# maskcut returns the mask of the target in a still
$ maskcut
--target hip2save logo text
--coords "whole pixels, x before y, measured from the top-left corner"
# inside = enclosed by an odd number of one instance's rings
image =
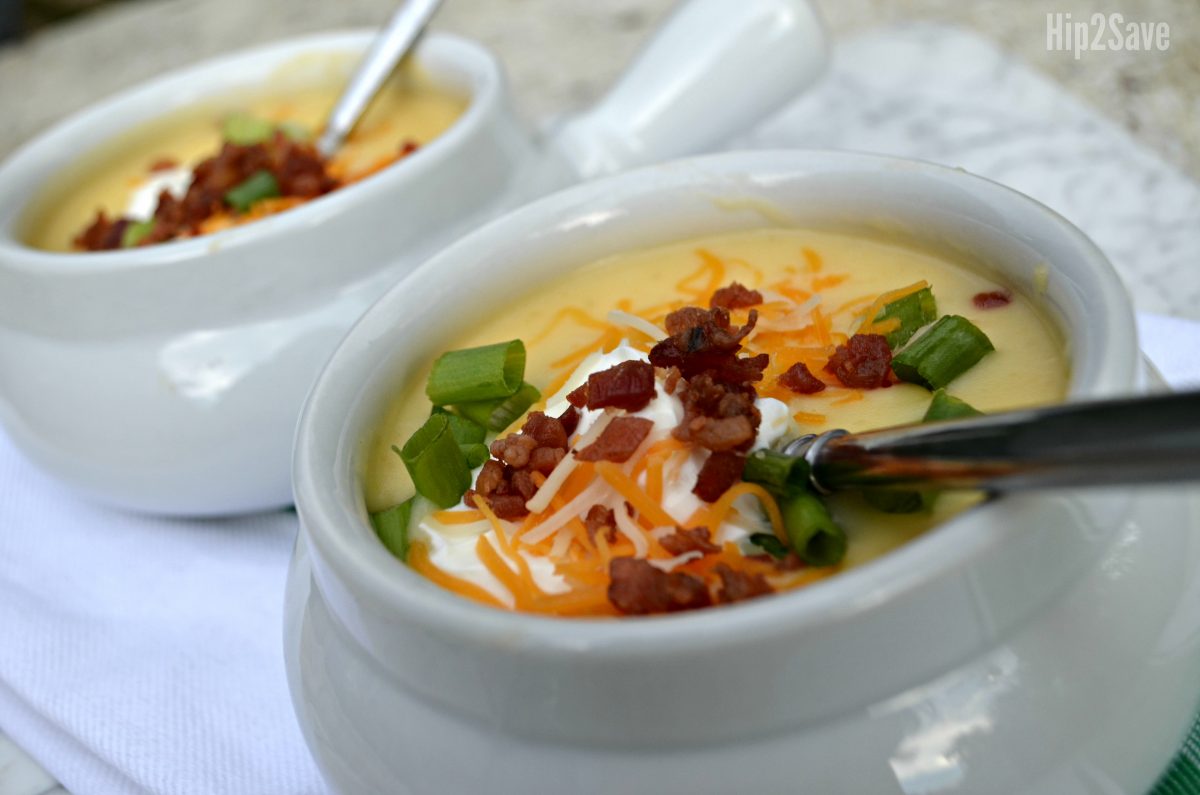
[[[1048,13],[1046,17],[1046,46],[1049,51],[1071,51],[1076,59],[1081,58],[1084,52],[1125,51],[1166,51],[1170,45],[1170,25],[1165,22],[1127,21],[1122,13],[1095,13],[1084,19],[1073,19],[1071,13]]]

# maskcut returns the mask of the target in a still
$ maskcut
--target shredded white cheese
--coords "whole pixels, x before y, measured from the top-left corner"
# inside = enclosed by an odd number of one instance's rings
[[[620,310],[609,310],[608,315],[608,320],[615,325],[629,327],[641,332],[656,341],[668,336],[665,331],[654,324],[636,315]]]

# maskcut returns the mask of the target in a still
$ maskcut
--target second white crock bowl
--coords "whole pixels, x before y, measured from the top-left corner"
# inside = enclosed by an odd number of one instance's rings
[[[229,514],[286,505],[292,501],[287,466],[296,418],[315,373],[349,326],[382,292],[446,239],[493,215],[519,166],[531,156],[532,142],[513,116],[499,64],[486,50],[464,39],[442,35],[425,38],[414,57],[435,86],[470,98],[466,112],[450,129],[409,158],[365,180],[282,214],[203,237],[129,250],[85,254],[38,251],[23,242],[28,200],[95,145],[174,111],[277,85],[281,73],[300,86],[307,69],[322,77],[331,69],[348,69],[372,38],[367,32],[309,36],[221,57],[136,87],[68,119],[10,157],[0,169],[0,421],[28,458],[78,491],[108,503],[150,512],[195,515]]]
[[[715,232],[783,225],[888,232],[1001,276],[1035,296],[1044,278],[1044,311],[1062,327],[1071,345],[1071,398],[1133,391],[1139,377],[1131,306],[1113,270],[1092,243],[1060,217],[1020,194],[958,170],[874,156],[820,152],[728,154],[652,168],[559,193],[493,223],[436,256],[374,306],[340,346],[310,395],[298,433],[293,481],[302,528],[288,582],[285,639],[290,687],[304,733],[328,781],[342,793],[548,792],[779,793],[1076,795],[1143,792],[1169,759],[1193,714],[1200,671],[1200,555],[1193,509],[1179,491],[1062,492],[996,499],[874,562],[797,592],[695,614],[617,621],[563,620],[497,611],[445,592],[388,555],[367,524],[360,476],[365,443],[389,400],[474,318],[493,312],[537,283],[606,255]]]

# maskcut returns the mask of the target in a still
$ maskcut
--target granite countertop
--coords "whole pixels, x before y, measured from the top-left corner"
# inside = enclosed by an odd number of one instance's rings
[[[1195,179],[1200,179],[1200,5],[1193,0],[1064,0],[1048,5],[1046,0],[816,0],[833,32],[838,38],[875,26],[916,19],[956,24],[982,35],[1046,74],[1129,130],[1135,137]],[[87,15],[0,50],[0,97],[24,97],[20,103],[9,103],[0,119],[0,156],[62,116],[98,98],[163,71],[218,53],[306,31],[380,24],[395,6],[394,0],[257,0],[251,3],[234,0],[136,0]],[[439,14],[434,26],[477,38],[497,51],[508,69],[521,107],[533,119],[586,105],[603,91],[673,4],[671,0],[608,0],[600,4],[583,0],[450,0]],[[1164,52],[1086,52],[1077,60],[1072,52],[1047,50],[1047,10],[1082,20],[1094,13],[1122,12],[1127,20],[1164,22],[1171,27],[1170,47]]]
[[[392,11],[396,0],[255,0],[130,0],[41,33],[24,42],[0,48],[0,95],[7,100],[0,118],[0,158],[54,121],[94,100],[163,71],[244,46],[307,31],[376,25]],[[1072,52],[1048,50],[1046,0],[987,0],[975,4],[952,0],[817,0],[835,37],[844,40],[873,28],[917,20],[954,24],[990,41],[1038,71],[1099,112],[1184,175],[1200,181],[1200,4],[1192,0],[1101,0],[1056,2],[1051,10],[1085,20],[1093,13],[1123,12],[1127,19],[1168,23],[1171,47],[1163,52],[1084,52],[1078,60]],[[434,26],[476,38],[496,50],[508,69],[520,109],[533,120],[586,106],[602,92],[672,6],[672,0],[608,0],[601,4],[580,0],[448,0]],[[4,735],[0,725],[0,795],[34,795],[64,791]],[[806,130],[818,145],[832,145],[820,135],[837,133],[812,124]],[[1102,244],[1104,216],[1087,230]],[[1190,222],[1162,217],[1177,233]],[[1193,229],[1187,242],[1189,252],[1200,233]],[[945,51],[944,63],[956,63],[953,52]],[[772,142],[769,129],[758,141]],[[1131,268],[1141,265],[1130,255]]]

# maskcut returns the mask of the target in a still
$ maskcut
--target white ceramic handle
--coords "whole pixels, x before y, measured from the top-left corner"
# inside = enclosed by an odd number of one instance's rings
[[[826,36],[819,18],[808,0],[685,0],[605,98],[590,110],[565,122],[549,142],[585,178],[707,150],[748,128],[816,81],[827,60]]]

